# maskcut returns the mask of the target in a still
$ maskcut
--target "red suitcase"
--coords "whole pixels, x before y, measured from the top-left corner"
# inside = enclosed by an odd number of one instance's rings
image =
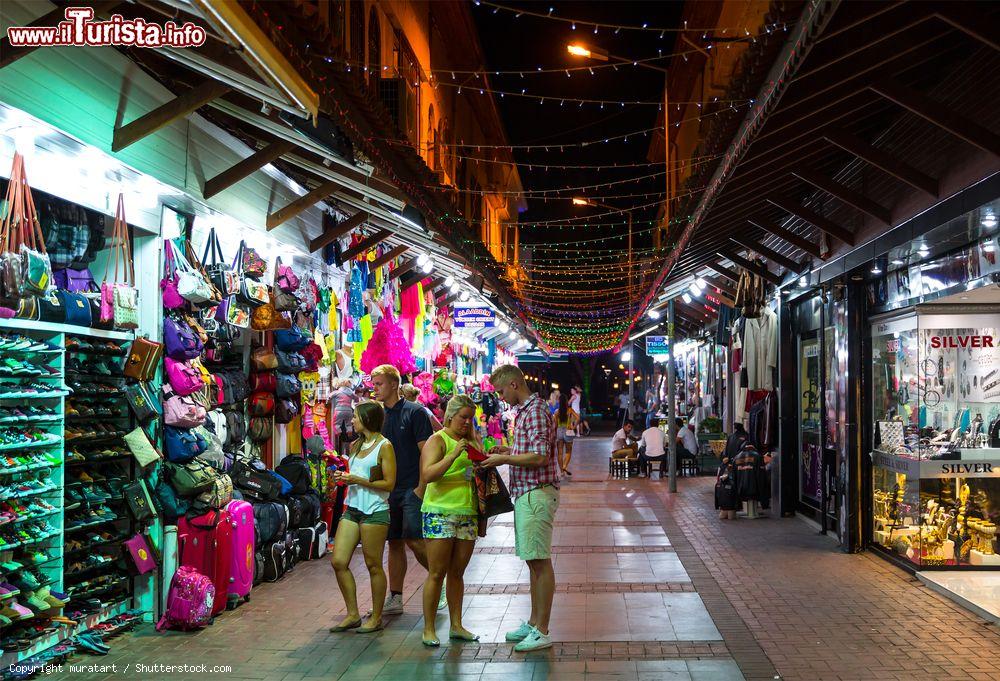
[[[234,500],[227,505],[226,510],[233,525],[232,558],[228,589],[229,607],[233,608],[241,601],[249,600],[254,574],[255,534],[253,506],[247,501]]]
[[[178,522],[178,545],[179,565],[192,567],[211,579],[216,591],[212,609],[212,617],[216,616],[226,609],[232,559],[233,522],[225,510],[218,511],[214,510],[193,518],[182,517]]]

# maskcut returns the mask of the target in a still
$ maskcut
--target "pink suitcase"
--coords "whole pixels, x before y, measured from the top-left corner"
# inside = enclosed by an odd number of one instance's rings
[[[212,609],[212,617],[216,616],[226,609],[232,559],[233,524],[226,510],[216,511],[214,510],[193,518],[181,517],[178,522],[178,545],[179,565],[192,567],[208,577],[215,586],[215,596]]]
[[[228,589],[229,609],[233,608],[241,601],[248,601],[253,583],[255,552],[255,532],[253,507],[248,501],[234,500],[227,505],[226,510],[233,524],[233,544],[231,569]]]

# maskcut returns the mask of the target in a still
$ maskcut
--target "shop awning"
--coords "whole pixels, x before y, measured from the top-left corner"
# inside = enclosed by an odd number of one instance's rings
[[[1000,114],[991,103],[1000,80],[996,6],[982,3],[919,3],[809,2],[734,138],[698,153],[725,153],[718,165],[689,180],[692,187],[703,187],[679,213],[692,216],[685,225],[676,227],[669,253],[640,313],[656,302],[679,297],[698,276],[726,284],[717,267],[732,270],[759,256],[767,268],[759,272],[773,283],[792,281],[812,270],[821,279],[823,262],[869,243],[885,231],[1000,170]]]

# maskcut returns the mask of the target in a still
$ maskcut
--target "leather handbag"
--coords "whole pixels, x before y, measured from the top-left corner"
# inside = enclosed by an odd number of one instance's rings
[[[161,460],[160,454],[153,446],[150,442],[145,432],[142,428],[137,427],[132,431],[124,436],[125,443],[141,468],[145,468]]]
[[[148,381],[153,379],[163,356],[163,344],[144,337],[137,337],[132,342],[124,364],[123,371],[124,376],[139,381]]]
[[[251,417],[256,417],[269,416],[273,414],[275,409],[275,398],[273,394],[261,392],[254,392],[249,399],[248,412]]]
[[[90,327],[92,322],[91,309],[90,304],[86,297],[79,293],[61,290],[56,293],[61,301],[65,312],[65,323],[83,327]]]
[[[62,300],[55,291],[46,296],[37,298],[38,315],[39,321],[62,324],[66,322],[66,311]]]
[[[283,316],[271,302],[269,302],[254,309],[251,316],[251,327],[253,330],[266,331],[274,331],[287,329],[291,327],[291,322]]]
[[[127,400],[138,422],[144,424],[160,416],[162,412],[162,407],[153,395],[148,383],[141,382],[126,384],[123,389]]]
[[[225,263],[222,251],[215,228],[211,227],[201,260],[209,279],[223,297],[232,296],[240,291],[240,277],[231,265]]]
[[[135,286],[135,276],[128,227],[124,211],[124,195],[119,194],[112,239],[112,247],[108,252],[105,271],[105,278],[101,285],[101,320],[105,322],[111,321],[116,329],[138,329],[138,316],[139,298],[138,290]],[[110,270],[112,250],[114,253],[114,274],[111,282],[107,282],[107,274]],[[119,262],[123,270],[123,280],[118,281]]]
[[[126,485],[122,489],[122,495],[130,513],[134,520],[138,523],[142,523],[157,516],[157,512],[145,483],[142,478]]]
[[[279,282],[288,282],[288,278],[287,273],[283,278],[278,275],[282,272],[282,268],[286,268],[286,271],[290,271],[290,268],[280,265],[280,257],[275,272],[271,294],[271,303],[275,309],[280,312],[289,312],[297,310],[298,306],[298,300],[293,291],[286,291]]]
[[[278,366],[278,360],[274,351],[268,348],[256,348],[251,355],[251,365],[255,371],[267,371],[276,369]]]

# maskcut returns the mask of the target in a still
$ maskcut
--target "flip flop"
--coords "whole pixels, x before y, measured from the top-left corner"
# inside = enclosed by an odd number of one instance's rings
[[[329,628],[329,631],[334,633],[346,631],[352,629],[356,629],[360,627],[362,623],[361,618],[351,623],[344,625],[336,625]]]
[[[422,639],[422,644],[426,647],[435,648],[440,646],[440,641],[437,639]]]
[[[355,633],[362,634],[374,633],[384,629],[384,624],[380,621],[376,626],[360,626]]]
[[[453,632],[449,632],[449,638],[453,640],[457,640],[471,642],[477,642],[481,639],[479,635],[471,634],[464,634]]]

